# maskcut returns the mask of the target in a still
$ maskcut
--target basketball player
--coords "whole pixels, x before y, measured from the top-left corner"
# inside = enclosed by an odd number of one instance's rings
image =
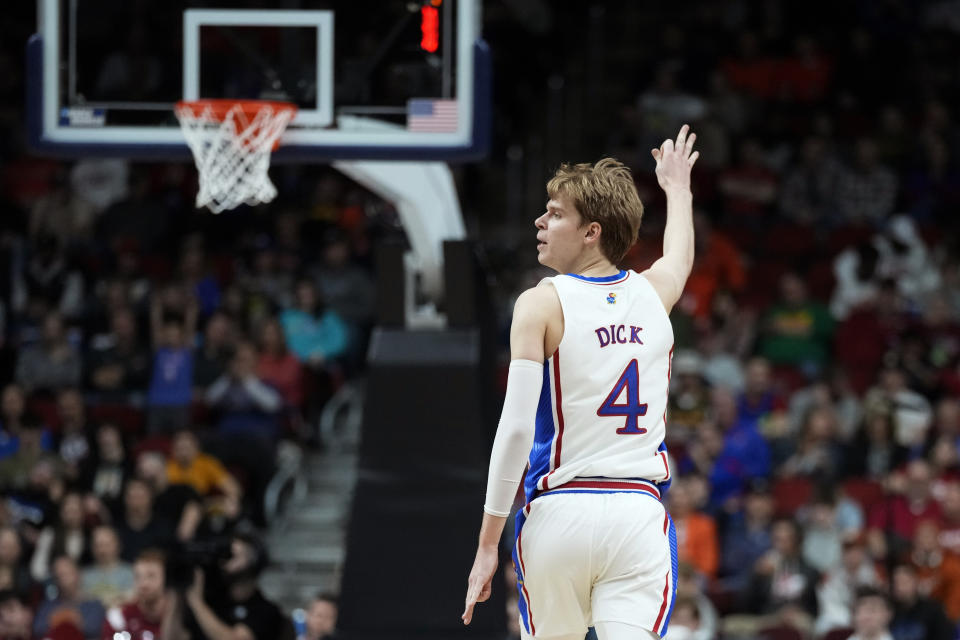
[[[671,476],[663,443],[673,335],[668,313],[680,297],[694,259],[690,174],[699,152],[692,152],[695,136],[685,124],[676,138],[653,150],[658,181],[668,198],[663,256],[641,274],[616,267],[637,238],[643,209],[628,168],[612,159],[560,168],[548,184],[547,210],[536,220],[539,262],[559,272],[517,298],[511,331],[511,361],[504,407],[491,456],[486,501],[477,554],[469,579],[463,622],[469,625],[475,604],[487,600],[498,561],[498,544],[523,471],[529,462],[525,485],[527,505],[518,513],[514,553],[523,637],[582,640],[589,626],[595,627],[600,640],[632,640],[665,635],[676,590],[676,533],[659,498]]]

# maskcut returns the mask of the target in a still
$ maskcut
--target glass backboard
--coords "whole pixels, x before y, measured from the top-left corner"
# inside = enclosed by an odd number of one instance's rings
[[[39,28],[28,44],[28,121],[31,143],[38,152],[69,156],[117,156],[151,158],[190,158],[172,107],[178,100],[208,98],[284,100],[298,105],[298,115],[281,140],[275,160],[389,159],[470,160],[485,154],[490,130],[490,59],[480,35],[479,0],[337,0],[329,1],[303,0],[280,3],[254,0],[134,2],[127,0],[39,0]]]

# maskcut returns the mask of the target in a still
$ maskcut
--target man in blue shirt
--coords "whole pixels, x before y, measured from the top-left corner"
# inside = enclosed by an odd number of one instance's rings
[[[80,592],[80,575],[76,564],[69,556],[58,556],[53,563],[54,582],[48,590],[48,594],[54,594],[39,606],[34,622],[34,632],[37,637],[43,637],[52,627],[68,621],[75,625],[87,638],[98,637],[105,612],[104,607],[98,600],[82,598]]]

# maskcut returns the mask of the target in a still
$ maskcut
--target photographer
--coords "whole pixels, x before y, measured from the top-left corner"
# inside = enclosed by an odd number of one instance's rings
[[[209,571],[195,569],[193,582],[183,594],[183,626],[186,633],[170,636],[170,640],[201,640],[205,638],[209,640],[294,640],[294,631],[291,622],[278,606],[265,598],[258,588],[258,576],[267,564],[265,549],[260,541],[249,535],[233,535],[223,558]]]

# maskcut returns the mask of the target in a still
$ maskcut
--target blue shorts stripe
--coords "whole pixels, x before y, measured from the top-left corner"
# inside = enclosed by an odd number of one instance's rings
[[[678,555],[677,532],[673,521],[668,513],[669,524],[668,535],[671,557],[671,601],[662,628],[659,633],[660,637],[664,637],[666,635],[674,606],[677,592],[678,566]]]
[[[524,523],[526,519],[526,515],[523,508],[516,513],[515,521],[516,539],[513,547],[512,556],[516,575],[518,596],[518,608],[523,625],[527,634],[531,633],[529,605],[524,590],[524,577],[522,569],[522,564],[519,555],[519,547],[517,543]]]

